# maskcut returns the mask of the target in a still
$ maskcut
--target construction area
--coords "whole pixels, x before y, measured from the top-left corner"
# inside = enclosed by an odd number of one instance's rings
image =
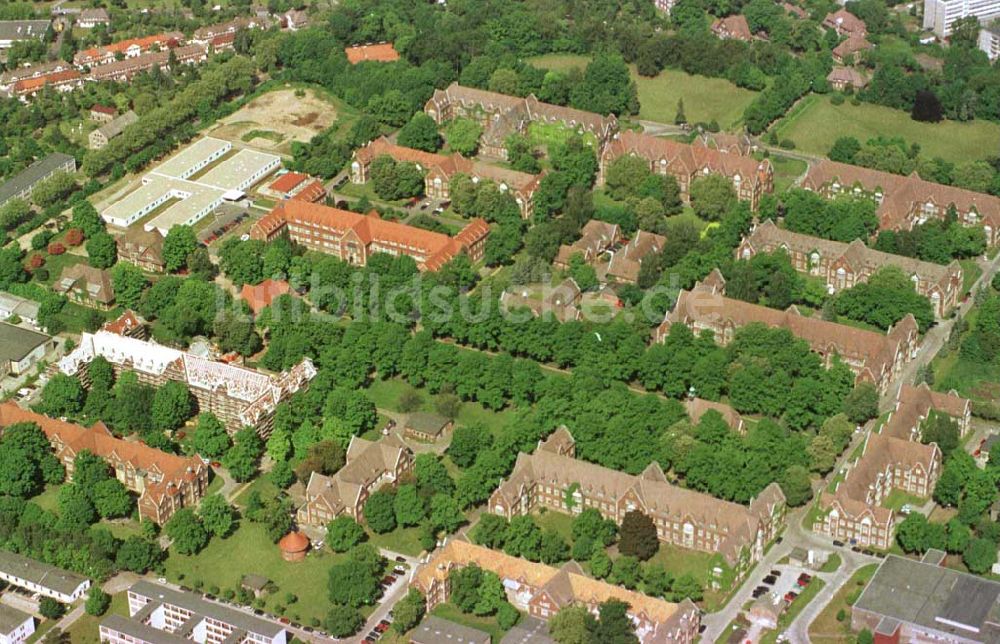
[[[219,123],[210,133],[214,137],[237,143],[249,143],[262,149],[272,150],[281,154],[290,154],[292,141],[306,142],[332,125],[338,118],[339,106],[317,94],[315,90],[301,90],[285,89],[266,93],[254,99]]]

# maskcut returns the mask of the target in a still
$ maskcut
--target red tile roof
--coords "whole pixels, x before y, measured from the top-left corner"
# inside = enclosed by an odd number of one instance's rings
[[[298,192],[291,198],[294,200],[300,200],[314,203],[319,201],[328,193],[321,180],[314,180]]]
[[[711,25],[711,30],[720,37],[749,42],[753,38],[746,18],[742,15],[731,15],[724,18],[718,19]]]
[[[106,323],[102,328],[106,331],[120,335],[128,335],[128,332],[135,328],[139,327],[142,323],[132,310],[125,310],[120,317],[113,321]]]
[[[257,285],[244,284],[241,292],[241,296],[248,304],[253,312],[257,314],[272,303],[273,300],[281,295],[286,294],[290,291],[289,284],[284,281],[268,279]]]
[[[90,109],[90,111],[113,116],[117,115],[117,109],[111,107],[98,104],[94,104]]]
[[[349,62],[353,65],[364,61],[389,62],[399,60],[399,54],[394,48],[392,43],[361,45],[349,47],[344,50]]]
[[[137,46],[143,51],[149,51],[154,45],[173,46],[183,40],[184,36],[179,32],[169,32],[154,35],[129,39],[109,44],[104,46],[91,48],[77,53],[74,58],[75,64],[85,64],[119,53],[125,53],[130,47]]]
[[[288,192],[292,190],[300,184],[308,179],[309,175],[303,173],[293,172],[289,172],[282,175],[269,185],[269,189],[279,192]]]
[[[13,87],[13,94],[19,94],[30,93],[38,90],[49,84],[54,85],[58,85],[69,82],[78,81],[82,78],[81,73],[74,69],[69,69],[32,78],[20,80],[15,83]]]

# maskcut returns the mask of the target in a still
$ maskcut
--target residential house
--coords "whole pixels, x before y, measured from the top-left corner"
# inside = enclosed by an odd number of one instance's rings
[[[281,27],[291,31],[296,31],[304,28],[308,25],[309,19],[308,15],[304,9],[291,9],[280,17]]]
[[[785,1],[782,6],[786,13],[793,15],[800,19],[804,20],[809,18],[809,13],[802,7]]]
[[[884,267],[893,266],[901,270],[912,282],[916,292],[928,298],[936,315],[941,318],[958,305],[963,292],[963,270],[956,260],[946,266],[871,249],[858,239],[850,243],[837,242],[790,231],[779,227],[770,219],[756,226],[742,241],[736,252],[737,259],[748,259],[759,253],[770,253],[782,249],[788,253],[792,266],[801,273],[822,278],[831,294],[868,281],[872,275]]]
[[[360,521],[363,515],[364,504],[371,493],[386,484],[394,484],[402,476],[412,470],[414,457],[410,449],[393,434],[374,442],[354,436],[348,446],[345,465],[334,475],[328,476],[313,471],[306,487],[305,501],[296,513],[299,524],[325,526],[338,516],[345,515]]]
[[[32,367],[45,357],[47,353],[55,348],[55,341],[51,336],[5,322],[0,322],[0,378],[9,374],[16,376],[27,373]]]
[[[640,157],[648,162],[651,171],[658,174],[672,176],[677,180],[682,199],[688,202],[691,183],[698,178],[711,175],[719,175],[731,181],[738,198],[749,202],[752,209],[756,210],[762,195],[773,191],[773,167],[768,159],[759,161],[753,157],[730,153],[701,145],[689,145],[677,141],[655,137],[629,130],[620,133],[606,145],[600,155],[598,183],[602,184],[608,168],[616,159],[628,155]]]
[[[292,633],[276,619],[265,619],[245,610],[205,598],[200,594],[140,579],[127,590],[129,617],[115,614],[104,617],[99,626],[100,641],[112,644],[183,644],[187,642],[202,642],[214,644],[245,642],[261,644],[285,644],[293,639]]]
[[[18,198],[26,200],[30,200],[33,189],[39,183],[59,172],[72,173],[76,171],[76,163],[74,157],[62,153],[56,152],[34,162],[24,170],[0,185],[0,207],[13,198]]]
[[[90,580],[84,576],[8,551],[0,550],[0,579],[13,586],[26,590],[33,595],[52,598],[64,604],[68,604],[84,597],[90,586]]]
[[[85,450],[104,460],[120,482],[131,491],[138,494],[138,512],[140,517],[162,525],[178,510],[185,507],[196,507],[208,488],[208,465],[196,456],[185,457],[157,450],[140,441],[130,441],[115,437],[103,423],[99,422],[88,428],[25,410],[10,402],[0,404],[0,425],[7,426],[18,423],[34,423],[45,433],[56,456],[66,469],[67,474],[71,479],[76,457]]]
[[[665,643],[678,644],[693,644],[698,638],[700,614],[694,603],[687,599],[679,603],[673,603],[586,576],[577,563],[570,562],[557,569],[541,563],[535,563],[467,542],[457,536],[435,552],[430,561],[418,569],[410,585],[424,594],[428,612],[448,599],[451,588],[448,577],[453,572],[473,564],[500,577],[508,599],[515,607],[538,619],[548,620],[566,606],[581,605],[596,616],[600,603],[613,599],[621,601],[628,605],[628,614],[633,624],[635,634],[641,644]]]
[[[720,414],[728,426],[734,431],[741,435],[746,434],[746,428],[744,418],[728,404],[703,399],[695,397],[685,400],[683,404],[687,413],[690,418],[692,423],[699,423],[703,415],[709,411],[714,411]]]
[[[725,40],[729,39],[750,42],[752,39],[752,34],[745,16],[741,15],[731,15],[715,20],[711,26],[712,32],[719,38]]]
[[[792,335],[806,341],[812,350],[819,354],[828,366],[836,355],[856,374],[856,382],[872,382],[880,392],[886,392],[890,382],[916,353],[919,338],[917,325],[912,315],[907,315],[884,334],[801,315],[794,306],[784,311],[725,297],[725,280],[716,268],[704,281],[698,283],[690,291],[682,290],[673,309],[669,312],[655,334],[656,341],[663,342],[673,324],[684,324],[697,333],[708,330],[713,332],[716,342],[724,346],[732,341],[738,328],[758,322],[772,328],[786,328]]]
[[[28,639],[35,631],[35,621],[32,615],[16,609],[6,604],[0,604],[0,644],[20,644]]]
[[[89,66],[91,67],[110,63],[123,58],[132,58],[148,52],[163,50],[179,46],[184,40],[184,35],[179,32],[168,32],[154,35],[128,39],[105,45],[91,48],[77,52],[74,56],[74,64],[80,67]]]
[[[214,413],[232,435],[246,426],[253,427],[264,439],[270,435],[276,406],[305,388],[316,374],[316,369],[307,357],[288,370],[272,375],[252,369],[200,357],[158,344],[101,330],[95,333],[84,333],[77,348],[58,362],[59,371],[67,375],[79,375],[86,382],[88,365],[98,355],[109,361],[117,374],[126,371],[134,372],[140,382],[157,387],[171,381],[180,382],[186,386],[195,399],[200,413]]]
[[[148,336],[148,330],[146,324],[137,315],[133,310],[126,309],[117,319],[107,322],[102,326],[102,330],[118,335],[142,340],[146,340]]]
[[[53,73],[70,69],[70,65],[61,60],[57,60],[51,62],[39,63],[17,67],[0,74],[0,92],[8,96],[12,96],[13,85],[18,81],[25,80]]]
[[[431,98],[425,105],[424,111],[439,123],[458,117],[470,118],[479,122],[484,129],[480,145],[480,155],[507,159],[506,140],[509,135],[515,133],[526,133],[531,123],[554,124],[595,137],[598,150],[618,129],[618,122],[613,114],[606,117],[593,113],[540,102],[534,95],[522,98],[462,86],[454,82],[444,90],[436,90]]]
[[[8,320],[13,317],[15,317],[28,324],[35,327],[39,327],[39,317],[40,303],[15,295],[5,291],[0,291],[0,320]]]
[[[170,71],[170,64],[171,54],[178,64],[195,64],[207,60],[208,54],[207,48],[203,45],[197,43],[174,48],[169,51],[154,51],[110,62],[91,68],[86,78],[91,81],[99,81],[112,80],[119,82],[128,82],[137,75],[157,67],[164,71]]]
[[[868,198],[876,202],[880,230],[908,230],[931,219],[945,219],[953,207],[961,225],[983,227],[988,245],[996,245],[1000,237],[1000,197],[922,180],[916,173],[906,176],[824,160],[811,165],[802,183],[803,188],[814,191],[829,199],[844,195]]]
[[[582,313],[580,306],[582,293],[576,282],[572,278],[568,278],[552,288],[547,284],[525,285],[511,285],[502,292],[500,299],[501,305],[508,314],[517,309],[524,308],[530,311],[534,317],[540,317],[550,313],[557,321],[564,322],[581,319]]]
[[[663,248],[666,240],[664,236],[640,230],[634,234],[631,240],[626,240],[619,246],[615,246],[603,255],[597,265],[597,277],[602,282],[613,282],[621,284],[638,284],[642,263],[646,258],[651,257],[651,261],[657,261],[656,256]]]
[[[94,8],[90,7],[81,10],[76,19],[74,25],[82,29],[91,29],[99,25],[109,26],[111,22],[110,16],[107,10],[101,7]]]
[[[116,108],[99,104],[94,104],[89,111],[89,116],[90,120],[102,123],[111,123],[118,115],[118,111]]]
[[[422,441],[435,442],[454,427],[454,421],[437,414],[422,412],[415,412],[407,415],[403,424],[403,432],[406,437]]]
[[[16,81],[11,85],[10,95],[26,101],[46,89],[50,89],[62,93],[72,91],[82,86],[84,78],[76,69],[67,69]]]
[[[822,24],[825,28],[833,30],[838,36],[850,36],[855,35],[862,36],[866,36],[868,32],[865,22],[854,15],[843,7],[835,12],[829,13],[824,19]]]
[[[232,48],[235,41],[235,36],[239,31],[260,28],[267,28],[271,20],[258,17],[248,17],[242,16],[223,23],[219,23],[198,28],[192,34],[191,42],[209,46],[215,51]]]
[[[140,227],[132,227],[127,229],[124,235],[118,238],[117,243],[118,261],[125,261],[133,264],[146,271],[158,273],[165,271],[165,261],[163,257],[163,248],[164,238],[157,228],[147,231]]]
[[[327,193],[322,181],[311,177],[307,174],[295,172],[287,172],[282,174],[268,186],[262,188],[258,191],[264,195],[279,199],[296,199],[314,203],[321,201]]]
[[[771,484],[746,506],[717,499],[708,495],[671,484],[655,461],[637,476],[610,469],[575,458],[575,443],[565,427],[558,429],[547,441],[541,441],[533,454],[519,453],[513,470],[494,492],[487,503],[489,511],[509,519],[540,507],[574,515],[592,507],[620,526],[627,512],[637,510],[650,517],[656,526],[659,539],[674,546],[703,552],[720,553],[740,577],[761,558],[767,545],[780,531],[785,512],[785,497],[776,482]]]
[[[354,65],[359,63],[368,61],[381,62],[392,62],[400,59],[399,53],[395,49],[392,43],[373,44],[357,45],[345,48],[345,53],[350,64]]]
[[[849,62],[855,62],[859,53],[875,48],[873,44],[867,40],[866,36],[858,34],[852,34],[833,48],[832,53],[833,60],[840,65],[845,65]]]
[[[556,268],[568,270],[572,256],[579,254],[586,263],[596,263],[604,253],[609,252],[620,242],[622,234],[618,225],[598,220],[590,220],[582,228],[580,238],[571,244],[561,244],[553,264]]]
[[[92,149],[99,149],[105,147],[109,141],[121,134],[125,128],[133,124],[138,121],[138,117],[134,111],[130,110],[93,131],[89,135],[89,147]]]
[[[869,81],[866,75],[852,67],[837,66],[827,75],[827,81],[834,90],[843,92],[848,91],[857,91],[865,88]]]
[[[705,131],[697,135],[691,145],[706,147],[728,153],[745,156],[749,156],[757,150],[757,146],[747,134],[732,134],[720,132],[709,132]]]
[[[0,49],[9,49],[16,42],[28,40],[42,40],[50,27],[51,23],[49,20],[0,20]]]
[[[243,285],[240,296],[248,305],[252,312],[256,315],[269,306],[277,298],[282,295],[288,294],[291,290],[288,282],[269,278],[256,285],[246,284]]]
[[[365,265],[369,256],[381,252],[396,255],[403,254],[413,258],[421,270],[436,271],[457,255],[465,252],[474,263],[483,257],[489,226],[483,219],[473,219],[454,237],[382,219],[373,211],[365,215],[293,199],[278,204],[270,213],[254,224],[250,232],[251,238],[269,241],[287,232],[290,239],[313,251],[334,255],[351,264]]]
[[[115,295],[110,272],[106,270],[98,269],[82,263],[66,266],[58,280],[52,287],[53,292],[65,295],[71,300],[83,305],[102,310],[109,310],[114,305]]]
[[[997,581],[959,571],[939,563],[945,553],[930,549],[920,561],[890,554],[880,563],[878,569],[851,608],[850,629],[855,632],[866,629],[873,634],[875,642],[938,642],[944,644],[990,643],[1000,641],[1000,585]]]

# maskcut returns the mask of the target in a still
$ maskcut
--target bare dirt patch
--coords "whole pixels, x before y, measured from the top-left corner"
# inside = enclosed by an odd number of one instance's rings
[[[306,90],[303,96],[296,96],[294,88],[270,92],[256,98],[236,112],[223,119],[210,135],[235,142],[245,142],[244,137],[252,132],[273,132],[277,135],[248,137],[251,146],[288,154],[291,141],[306,142],[327,128],[336,120],[338,115],[335,107],[311,90]]]

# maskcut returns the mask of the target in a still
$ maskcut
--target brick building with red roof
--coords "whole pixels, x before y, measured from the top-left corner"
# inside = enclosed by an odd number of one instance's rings
[[[473,219],[454,237],[382,219],[373,211],[365,215],[335,208],[293,199],[277,205],[270,213],[254,224],[250,232],[251,238],[268,242],[287,232],[290,239],[311,250],[337,256],[345,262],[363,266],[372,254],[381,252],[412,257],[420,270],[436,271],[460,253],[466,253],[473,262],[482,258],[490,228],[483,219]]]
[[[66,469],[67,475],[71,478],[76,457],[85,450],[105,460],[117,479],[131,491],[138,493],[139,516],[163,525],[178,509],[197,505],[208,487],[208,467],[197,457],[184,457],[157,450],[140,442],[116,438],[104,424],[99,422],[87,428],[22,409],[12,402],[0,403],[0,428],[20,423],[34,423],[45,433],[57,457]]]
[[[286,281],[270,279],[267,279],[256,285],[244,284],[241,291],[241,297],[248,305],[254,314],[258,314],[272,303],[274,299],[290,292],[290,286]]]

